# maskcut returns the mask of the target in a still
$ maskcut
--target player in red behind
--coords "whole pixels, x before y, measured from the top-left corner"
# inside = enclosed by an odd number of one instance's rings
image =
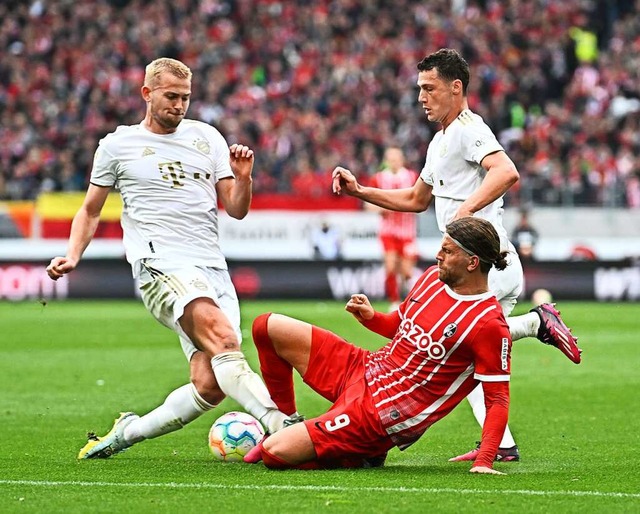
[[[384,209],[373,204],[365,203],[366,208],[380,213],[381,218],[379,236],[384,256],[385,278],[385,294],[393,309],[397,308],[402,294],[405,294],[412,285],[413,272],[418,258],[417,231],[417,214],[412,212],[401,212]],[[382,189],[399,189],[412,187],[417,179],[418,174],[404,166],[404,155],[401,148],[392,146],[385,150],[384,159],[385,167],[373,176],[370,185]]]
[[[286,427],[266,439],[245,457],[246,462],[262,462],[271,469],[310,469],[378,466],[383,464],[388,450],[395,446],[404,449],[411,445],[434,423],[448,414],[480,381],[484,385],[487,413],[479,452],[470,472],[501,474],[492,467],[508,419],[511,337],[499,303],[487,284],[488,271],[494,266],[501,271],[506,267],[506,252],[501,252],[499,236],[490,222],[479,218],[459,218],[447,225],[441,247],[436,256],[437,264],[424,272],[397,311],[388,314],[375,311],[364,294],[354,294],[345,309],[367,328],[392,340],[375,353],[355,346],[331,332],[298,320],[277,314],[261,314],[253,323],[253,337],[258,351],[263,377],[273,399],[284,414],[296,413],[292,371],[294,367],[311,388],[334,403],[328,412],[316,418]]]

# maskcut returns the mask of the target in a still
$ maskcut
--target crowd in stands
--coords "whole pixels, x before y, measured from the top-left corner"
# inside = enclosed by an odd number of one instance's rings
[[[363,181],[380,168],[383,149],[391,143],[403,147],[409,166],[420,171],[429,141],[438,126],[429,124],[417,101],[417,62],[440,47],[458,48],[472,66],[469,105],[489,123],[517,165],[523,179],[507,199],[512,204],[627,206],[640,209],[640,0],[393,0],[49,0],[2,0],[0,12],[0,199],[32,199],[42,191],[84,190],[97,141],[119,124],[139,123],[145,111],[139,91],[147,62],[163,55],[180,59],[194,70],[193,95],[189,116],[216,125],[230,143],[240,141],[256,149],[255,192],[292,192],[317,197],[330,194],[329,173],[337,164],[351,168]]]

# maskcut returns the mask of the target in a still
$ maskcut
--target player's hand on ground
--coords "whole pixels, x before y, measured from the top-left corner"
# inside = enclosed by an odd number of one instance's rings
[[[495,470],[495,469],[483,466],[475,466],[470,469],[470,473],[488,474],[499,475],[506,475],[505,473]]]
[[[230,164],[233,172],[237,179],[247,179],[251,177],[252,170],[254,162],[254,152],[248,146],[239,144],[233,144],[230,148]]]
[[[350,170],[339,166],[334,169],[332,173],[332,191],[336,194],[340,195],[343,191],[350,195],[356,193],[360,187],[355,177]]]
[[[74,261],[65,257],[56,257],[51,260],[49,265],[47,266],[46,271],[49,277],[54,280],[58,280],[60,278],[64,275],[74,270],[77,264],[78,263]]]
[[[360,322],[366,321],[372,319],[375,312],[367,296],[363,294],[353,294],[346,304],[345,309],[346,311],[351,313]]]

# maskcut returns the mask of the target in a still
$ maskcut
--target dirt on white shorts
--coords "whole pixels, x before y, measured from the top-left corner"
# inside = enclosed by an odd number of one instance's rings
[[[509,253],[507,257],[508,265],[506,269],[501,271],[492,266],[488,276],[488,282],[489,290],[494,293],[502,307],[505,317],[509,316],[517,303],[518,298],[522,292],[524,284],[524,278],[522,265],[518,255],[513,245],[509,242]]]
[[[161,323],[177,333],[186,357],[189,361],[197,348],[182,329],[178,321],[183,314],[186,305],[195,299],[204,297],[212,299],[228,318],[238,338],[238,343],[242,341],[239,304],[236,292],[227,270],[202,266],[180,266],[162,259],[143,259],[134,265],[134,273],[138,281],[143,303],[152,315]]]

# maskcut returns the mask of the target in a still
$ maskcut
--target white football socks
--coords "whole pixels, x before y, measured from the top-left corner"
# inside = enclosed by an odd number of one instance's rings
[[[474,416],[482,428],[486,417],[486,410],[482,385],[480,384],[466,397],[471,406]],[[507,424],[503,437],[499,446],[501,448],[510,448],[516,445],[515,441],[511,433],[508,425]]]
[[[512,339],[514,341],[527,337],[536,337],[541,323],[540,316],[534,312],[530,312],[525,314],[506,318]]]
[[[284,420],[289,417],[278,410],[260,376],[250,368],[241,351],[224,353],[214,356],[211,360],[213,370],[219,385],[224,394],[235,400],[248,412],[261,421],[270,434],[284,427]]]
[[[193,384],[189,383],[173,391],[168,395],[163,404],[145,415],[130,422],[124,430],[124,439],[128,444],[132,444],[172,432],[181,428],[215,406],[208,403],[202,398]]]

